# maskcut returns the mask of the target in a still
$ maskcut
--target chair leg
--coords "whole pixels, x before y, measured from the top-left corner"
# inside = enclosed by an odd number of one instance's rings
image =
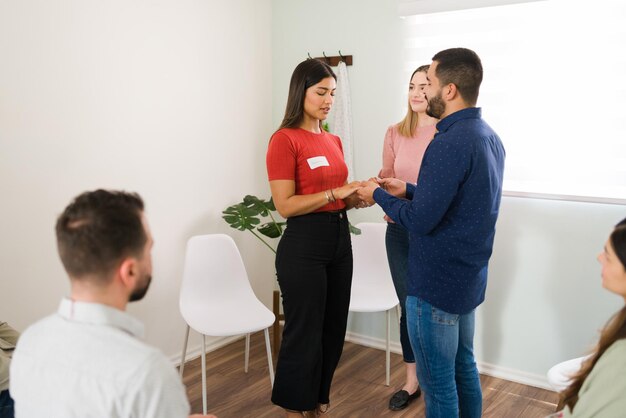
[[[396,312],[398,323],[400,323],[401,313],[401,307],[399,303],[397,306],[396,304]]]
[[[203,414],[206,415],[207,413],[207,395],[206,372],[206,345],[205,336],[206,335],[202,334],[202,356],[201,360],[202,374],[202,382],[203,404]]]
[[[245,350],[244,369],[245,373],[248,373],[249,360],[250,340],[250,333],[247,333],[245,339]]]
[[[179,375],[182,381],[185,363],[187,348],[190,327],[191,326],[187,325],[182,354],[181,362],[179,366]]]
[[[390,386],[390,315],[391,309],[386,311],[387,322],[386,339],[386,386]]]
[[[272,351],[270,343],[269,332],[269,328],[266,328],[264,331],[265,336],[266,348],[268,360],[268,364],[270,376],[271,385],[273,388],[274,380],[274,371],[272,357]]]

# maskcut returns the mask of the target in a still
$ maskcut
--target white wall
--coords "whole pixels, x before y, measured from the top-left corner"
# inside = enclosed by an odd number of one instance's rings
[[[505,197],[502,204],[490,274],[486,302],[477,310],[476,353],[482,370],[507,378],[545,387],[545,372],[555,363],[582,354],[595,340],[598,330],[623,301],[601,289],[596,255],[601,249],[612,226],[626,215],[624,206],[540,200]],[[403,67],[402,47],[403,21],[397,14],[397,1],[319,0],[313,10],[305,1],[273,0],[273,64],[274,126],[278,125],[284,111],[290,74],[296,64],[306,58],[307,51],[313,56],[337,55],[337,50],[354,55],[354,64],[349,70],[353,108],[354,150],[356,178],[365,178],[375,175],[380,167],[383,136],[387,126],[401,119],[405,109],[406,86],[411,69]],[[376,345],[384,338],[384,314],[357,314],[350,317],[349,334],[353,339]],[[352,222],[381,220],[381,209],[371,208],[349,214]],[[397,342],[397,327],[393,331]]]
[[[408,69],[403,69],[401,52],[402,20],[398,18],[396,1],[320,0],[313,8],[305,1],[265,0],[128,2],[22,0],[18,2],[0,1],[0,235],[0,318],[22,328],[56,309],[59,299],[68,292],[68,282],[57,258],[53,230],[55,219],[72,197],[85,190],[102,187],[139,191],[146,200],[148,216],[156,239],[154,282],[146,299],[129,309],[146,323],[147,339],[173,357],[179,354],[183,331],[177,300],[185,241],[193,234],[212,232],[231,233],[240,247],[256,294],[269,306],[275,282],[272,256],[252,236],[229,229],[219,216],[222,209],[249,193],[269,197],[264,165],[267,140],[282,118],[290,74],[296,64],[308,56],[336,55],[338,50],[354,56],[354,66],[349,68],[353,102],[356,176],[373,176],[379,169],[383,134],[388,125],[402,118]],[[484,369],[538,384],[549,365],[579,354],[593,342],[597,330],[622,302],[600,289],[596,257],[612,224],[626,215],[624,206],[503,198],[486,302],[477,312],[476,353]],[[372,340],[383,338],[383,315],[352,315],[350,334]],[[381,220],[382,211],[374,208],[351,213],[352,222]]]
[[[56,217],[72,197],[85,190],[103,187],[138,191],[147,203],[147,214],[155,239],[153,284],[145,300],[128,308],[146,324],[147,341],[160,347],[167,355],[175,357],[182,348],[184,324],[178,310],[178,295],[185,242],[193,234],[220,232],[231,233],[241,248],[256,294],[270,306],[274,279],[272,261],[251,235],[232,230],[221,220],[221,210],[249,193],[268,196],[263,154],[271,128],[271,6],[268,0],[195,1],[191,0],[130,1],[58,0],[0,1],[0,197],[0,317],[20,329],[55,310],[61,297],[69,292],[68,281],[57,258],[53,229]],[[199,345],[196,335],[189,347]]]

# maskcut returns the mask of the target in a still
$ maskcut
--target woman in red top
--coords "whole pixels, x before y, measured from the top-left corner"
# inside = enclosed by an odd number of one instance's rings
[[[323,130],[321,124],[330,111],[336,86],[336,77],[329,66],[318,60],[310,59],[299,64],[294,71],[291,79],[285,115],[282,123],[270,140],[266,159],[269,181],[273,200],[278,211],[287,221],[287,227],[277,248],[276,269],[283,300],[285,323],[272,395],[272,402],[284,408],[288,417],[324,414],[328,409],[331,381],[342,352],[346,329],[352,276],[352,251],[346,210],[358,204],[359,200],[354,192],[360,187],[360,182],[346,183],[348,172],[339,138]]]

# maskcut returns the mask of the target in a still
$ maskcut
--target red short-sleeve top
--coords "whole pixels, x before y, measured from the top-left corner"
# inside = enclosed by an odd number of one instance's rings
[[[295,184],[295,193],[301,195],[317,193],[344,185],[348,175],[348,170],[344,160],[342,145],[339,137],[324,131],[318,134],[299,128],[282,128],[271,137],[266,157],[266,162],[269,181],[278,180],[293,180]],[[334,202],[329,203],[314,212],[339,210],[345,208],[345,203],[340,198]]]

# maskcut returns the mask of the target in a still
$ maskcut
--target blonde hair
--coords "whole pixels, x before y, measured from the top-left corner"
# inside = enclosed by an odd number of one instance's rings
[[[418,114],[412,110],[410,103],[410,98],[407,99],[408,107],[407,112],[403,120],[397,124],[399,133],[403,136],[408,137],[412,137],[414,134],[417,127],[418,121]],[[417,72],[422,72],[426,73],[431,65],[422,65],[415,70],[411,75],[410,79],[411,81],[413,77]]]

